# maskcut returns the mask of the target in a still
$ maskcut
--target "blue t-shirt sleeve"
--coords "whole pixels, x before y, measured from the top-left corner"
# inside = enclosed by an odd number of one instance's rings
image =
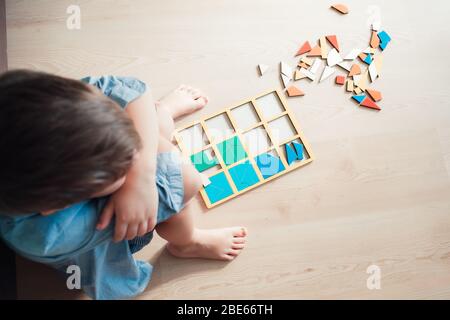
[[[99,77],[90,76],[80,79],[85,83],[96,86],[101,92],[119,104],[122,108],[126,108],[129,103],[143,95],[147,90],[147,85],[143,82],[136,78],[132,77],[101,76]]]
[[[21,216],[0,216],[0,234],[5,243],[21,255],[32,260],[50,265],[64,273],[71,264],[79,267],[81,272],[81,285],[86,294],[95,299],[125,299],[133,297],[141,293],[146,288],[151,277],[152,267],[149,263],[134,260],[127,241],[113,242],[114,223],[110,224],[107,228],[101,231],[96,230],[96,223],[107,198],[100,198],[87,201],[72,206],[48,216],[37,214]]]

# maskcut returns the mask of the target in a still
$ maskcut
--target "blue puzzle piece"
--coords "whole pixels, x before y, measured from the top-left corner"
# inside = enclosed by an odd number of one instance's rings
[[[354,99],[358,104],[362,104],[360,103],[365,99],[366,95],[354,95],[353,97],[352,95],[352,99]]]
[[[237,165],[233,167],[228,170],[237,189],[240,191],[249,187],[259,182],[259,179],[253,167],[247,159],[246,161]]]
[[[371,64],[373,60],[371,55],[369,54],[368,53],[366,58],[365,58],[364,62],[369,65]]]
[[[231,187],[224,173],[221,172],[213,176],[209,177],[211,183],[207,185],[204,189],[211,203],[212,204],[228,197],[233,194]]]
[[[264,179],[266,179],[284,170],[285,170],[285,168],[280,158],[272,155],[273,154],[268,153],[264,153],[259,155],[255,158],[256,163],[262,174]]]
[[[378,36],[380,40],[380,46],[381,50],[384,50],[388,44],[391,40],[391,37],[384,31],[382,31],[378,33]]]
[[[297,154],[297,159],[299,160],[303,160],[304,156],[303,155],[303,145],[299,143],[294,141],[293,143],[294,149],[295,147],[295,151]]]
[[[290,145],[288,144],[286,144],[285,147],[287,158],[288,165],[289,165],[297,159],[297,155]]]

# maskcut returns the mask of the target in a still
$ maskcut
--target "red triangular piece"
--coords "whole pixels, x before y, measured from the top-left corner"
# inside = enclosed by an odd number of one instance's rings
[[[297,52],[295,56],[297,56],[305,53],[311,51],[311,47],[309,41],[306,41],[300,48]]]
[[[296,87],[294,86],[289,86],[287,89],[288,96],[290,97],[299,96],[303,96],[304,94],[305,93]]]
[[[367,97],[361,102],[360,106],[362,106],[378,110],[381,110],[381,108],[373,101],[368,97]]]
[[[338,41],[336,35],[329,35],[327,36],[326,37],[326,38],[331,45],[335,48],[336,48],[337,51],[339,51],[339,46]]]

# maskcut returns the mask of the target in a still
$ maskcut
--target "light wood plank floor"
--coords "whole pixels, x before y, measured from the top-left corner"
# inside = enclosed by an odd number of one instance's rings
[[[351,13],[343,17],[329,9],[330,1],[268,0],[249,1],[229,0],[206,1],[198,0],[137,1],[115,0],[94,1],[80,0],[83,27],[78,31],[66,30],[66,8],[72,1],[29,1],[7,0],[8,51],[10,67],[39,69],[73,77],[95,74],[134,75],[150,83],[156,97],[183,83],[199,87],[209,94],[210,104],[198,114],[185,118],[180,125],[274,87],[280,88],[277,65],[281,59],[294,65],[293,55],[301,42],[329,34],[337,34],[344,53],[355,47],[367,48],[370,33],[369,18],[379,12],[384,27],[394,38],[384,54],[384,71],[373,87],[383,92],[382,111],[378,113],[356,107],[342,88],[334,85],[332,77],[320,84],[304,81],[299,84],[307,96],[288,100],[318,159],[313,163],[209,211],[204,210],[200,200],[195,203],[197,224],[202,227],[245,225],[251,230],[247,249],[237,260],[229,264],[211,261],[175,259],[162,250],[164,242],[158,238],[137,256],[152,262],[155,266],[154,279],[140,299],[282,298],[293,299],[313,298],[328,299],[387,298],[450,299],[450,114],[448,78],[448,54],[450,50],[449,3],[441,0],[425,8],[423,1],[347,0]],[[64,291],[55,274],[43,267],[19,260],[19,296],[30,298],[76,298],[80,297]],[[368,290],[366,267],[376,263],[381,269],[381,290]],[[258,77],[255,66],[259,63],[269,64],[272,68],[262,79]]]

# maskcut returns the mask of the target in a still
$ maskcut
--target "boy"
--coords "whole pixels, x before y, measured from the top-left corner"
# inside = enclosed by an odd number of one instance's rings
[[[134,260],[133,254],[151,241],[153,229],[168,242],[167,250],[176,257],[219,259],[229,261],[238,255],[244,247],[247,230],[241,227],[207,230],[194,228],[191,210],[188,203],[201,187],[201,180],[192,165],[183,163],[171,141],[175,119],[203,108],[208,100],[200,91],[187,86],[181,86],[155,103],[145,84],[135,78],[105,77],[89,77],[79,81],[33,71],[11,71],[0,76],[0,221],[0,235],[5,242],[19,254],[32,260],[47,264],[64,272],[71,265],[77,265],[81,271],[81,285],[88,295],[96,299],[120,299],[133,297],[145,289],[151,277],[152,266],[146,262]]]

